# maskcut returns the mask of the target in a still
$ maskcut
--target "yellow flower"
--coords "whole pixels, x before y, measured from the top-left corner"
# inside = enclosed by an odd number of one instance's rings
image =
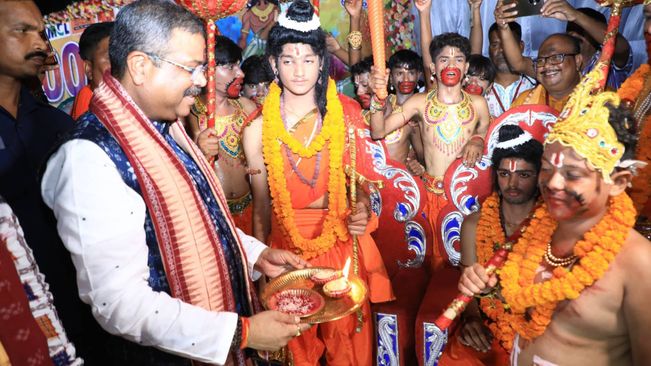
[[[294,247],[300,249],[303,258],[309,259],[324,253],[334,246],[337,240],[344,241],[348,240],[348,233],[345,221],[347,204],[346,199],[346,183],[343,167],[343,159],[346,127],[342,105],[337,95],[335,83],[329,78],[327,94],[327,103],[328,111],[323,119],[323,124],[321,130],[308,146],[305,146],[287,131],[281,118],[280,109],[281,89],[274,82],[270,87],[269,93],[265,100],[263,110],[263,128],[262,135],[264,160],[267,167],[269,189],[273,200],[273,211],[280,224],[281,229],[289,238]],[[307,159],[312,157],[325,148],[329,148],[328,183],[328,212],[320,235],[312,239],[306,239],[299,232],[294,219],[295,215],[287,185],[284,168],[284,160],[281,150],[283,144],[287,146],[291,152]]]

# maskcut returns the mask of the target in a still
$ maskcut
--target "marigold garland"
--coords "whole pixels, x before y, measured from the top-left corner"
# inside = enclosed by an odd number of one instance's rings
[[[558,224],[550,216],[545,205],[536,210],[530,225],[515,245],[500,273],[502,293],[513,313],[512,326],[523,338],[531,340],[541,335],[545,330],[559,301],[576,299],[583,289],[602,277],[620,250],[635,222],[636,213],[631,200],[627,194],[623,193],[610,199],[608,211],[604,217],[575,244],[574,253],[580,259],[570,270],[560,267],[554,269],[550,280],[534,284],[537,269],[540,265],[547,245]]]
[[[262,133],[264,161],[267,167],[268,181],[273,204],[273,210],[285,235],[289,237],[293,246],[301,250],[303,258],[308,259],[315,257],[329,250],[338,240],[343,241],[348,240],[348,231],[344,221],[346,214],[346,183],[343,165],[343,159],[345,139],[345,128],[343,108],[337,95],[335,83],[329,78],[327,93],[327,105],[328,111],[323,119],[323,124],[319,133],[306,147],[286,130],[280,112],[281,89],[276,83],[272,83],[264,103],[263,112],[263,128]],[[311,158],[324,148],[327,142],[329,152],[328,186],[328,212],[320,235],[312,239],[306,239],[299,232],[294,219],[295,215],[287,185],[282,150],[282,144],[286,145],[292,152],[303,158]]]
[[[648,64],[642,64],[621,86],[617,92],[622,100],[635,104],[637,99],[646,97],[646,95],[640,95],[645,84],[647,78],[651,77],[651,66]],[[637,175],[632,180],[632,188],[628,190],[633,201],[638,213],[642,213],[642,211],[646,205],[651,194],[651,169],[648,164],[647,167],[640,168]],[[638,121],[638,124],[641,128],[637,145],[636,159],[651,164],[651,113],[642,121]]]
[[[476,230],[476,241],[477,261],[484,266],[493,256],[495,251],[507,241],[502,228],[500,214],[500,199],[497,193],[495,192],[485,200],[480,211],[480,218]],[[515,332],[512,326],[513,316],[510,311],[508,305],[503,302],[501,298],[494,296],[480,298],[480,306],[482,311],[491,321],[487,325],[493,334],[504,348],[508,351],[512,349]]]

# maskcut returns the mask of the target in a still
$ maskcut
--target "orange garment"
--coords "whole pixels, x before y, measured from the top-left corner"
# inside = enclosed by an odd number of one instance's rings
[[[526,91],[519,95],[512,104],[511,109],[523,105],[531,105],[535,104],[542,105],[548,105],[559,113],[560,113],[569,99],[570,94],[561,99],[557,99],[547,93],[547,92],[541,83],[539,85],[532,89]]]
[[[353,365],[364,366],[372,364],[372,353],[373,335],[369,300],[362,304],[363,324],[361,333],[355,333],[357,322],[356,313],[339,320],[312,327],[301,336],[289,342],[289,348],[292,353],[294,364],[298,366],[317,366],[324,352],[328,365],[346,366]],[[292,155],[297,168],[305,179],[312,179],[319,159],[319,172],[314,187],[305,184],[293,169],[287,157],[283,154],[285,176],[287,177],[287,185],[295,215],[294,219],[301,236],[311,239],[319,235],[328,211],[324,209],[305,208],[324,196],[327,192],[329,157],[327,143],[319,155],[308,159]],[[367,283],[369,290],[369,299],[372,303],[393,300],[393,295],[390,283],[379,252],[370,234],[377,226],[377,218],[373,217],[364,235],[358,236],[359,250],[359,276]],[[323,266],[342,269],[347,258],[353,258],[352,238],[343,242],[338,240],[327,252],[308,260],[314,266]],[[283,233],[276,215],[272,215],[271,230],[269,241],[271,247],[294,251],[298,250]],[[312,118],[302,120],[290,131],[301,141],[312,134],[317,114],[313,114]]]
[[[443,245],[441,237],[441,230],[438,221],[438,217],[440,210],[448,204],[443,187],[443,177],[435,177],[429,176],[426,172],[422,176],[426,190],[426,195],[427,203],[424,210],[431,226],[434,238],[432,242],[433,247],[432,268],[433,270],[437,270],[443,267],[445,262],[445,258]]]
[[[86,85],[79,91],[75,98],[71,111],[71,115],[74,120],[76,120],[82,115],[88,111],[91,99],[93,95],[93,92],[89,85]]]
[[[493,339],[490,352],[485,353],[479,352],[470,347],[462,345],[459,341],[461,327],[457,327],[456,331],[450,336],[448,341],[439,360],[439,365],[444,366],[510,366],[509,354],[499,343],[498,339]]]
[[[243,231],[246,235],[253,235],[252,225],[253,221],[252,219],[253,213],[252,197],[250,192],[241,198],[236,199],[232,200],[227,200],[230,212],[236,227]]]

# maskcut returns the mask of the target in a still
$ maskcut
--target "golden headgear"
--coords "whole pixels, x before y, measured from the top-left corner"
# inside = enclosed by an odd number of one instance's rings
[[[587,74],[575,89],[561,114],[557,123],[553,125],[545,141],[545,145],[558,142],[564,146],[572,148],[576,153],[587,160],[589,164],[600,172],[607,183],[612,183],[610,175],[617,165],[624,152],[624,147],[618,140],[614,129],[609,123],[609,111],[606,106],[607,102],[614,107],[619,106],[620,98],[615,92],[600,92],[593,95],[592,91],[599,88],[600,82],[605,77],[608,66],[602,63],[598,63],[591,72]]]

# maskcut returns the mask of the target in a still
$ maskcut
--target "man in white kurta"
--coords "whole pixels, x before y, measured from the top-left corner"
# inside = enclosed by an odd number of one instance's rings
[[[185,365],[194,360],[216,364],[244,364],[247,357],[244,349],[275,350],[307,328],[295,317],[273,311],[259,312],[251,281],[255,269],[272,277],[291,267],[303,267],[306,262],[289,252],[270,249],[234,227],[218,183],[208,163],[177,122],[170,122],[189,113],[194,97],[205,84],[205,36],[202,21],[177,4],[152,0],[141,0],[124,7],[117,17],[110,44],[111,74],[106,73],[91,103],[90,113],[83,116],[71,134],[49,160],[42,181],[42,194],[45,202],[53,210],[58,222],[58,231],[76,266],[80,297],[91,306],[95,318],[105,330],[133,342],[125,342],[115,336],[107,345],[113,358],[107,364]]]

